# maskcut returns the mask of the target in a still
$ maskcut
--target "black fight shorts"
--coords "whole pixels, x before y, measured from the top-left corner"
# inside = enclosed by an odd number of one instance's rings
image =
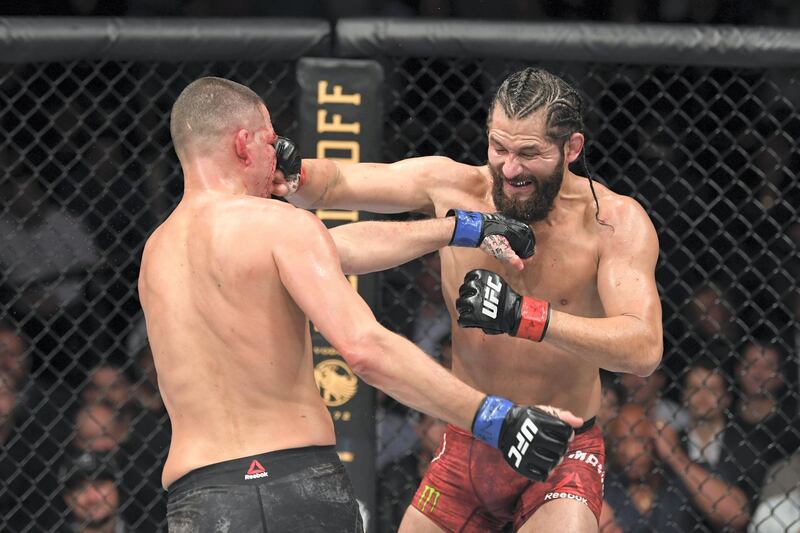
[[[349,479],[333,446],[314,446],[266,453],[210,465],[192,471],[173,483],[168,490],[167,522],[169,533],[280,533],[287,532],[362,533],[363,527],[358,505]]]

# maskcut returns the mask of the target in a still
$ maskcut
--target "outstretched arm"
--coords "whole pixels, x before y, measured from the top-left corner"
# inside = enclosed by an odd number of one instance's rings
[[[460,191],[473,191],[485,183],[477,167],[462,164],[445,157],[418,157],[390,164],[370,163],[350,163],[321,159],[302,159],[302,170],[291,175],[288,181],[282,171],[276,172],[272,193],[285,198],[297,207],[310,208],[357,209],[380,213],[394,213],[415,211],[433,215],[437,199],[444,203],[453,202]],[[299,164],[295,159],[293,163],[296,171]]]
[[[455,223],[452,217],[424,220],[409,222],[382,222],[368,221],[340,225],[330,230],[340,258],[342,269],[346,274],[363,274],[389,269],[435,251],[449,244]]]
[[[437,250],[448,245],[480,248],[497,259],[510,264],[519,271],[523,269],[522,258],[530,257],[533,253],[535,244],[534,234],[527,224],[496,214],[490,215],[474,212],[456,210],[444,218],[409,222],[362,222],[342,225],[330,230],[341,260],[342,268],[346,273],[359,274],[388,269]]]
[[[654,272],[658,254],[657,238],[653,226],[643,209],[632,200],[626,199],[617,209],[613,230],[600,251],[597,282],[598,292],[607,317],[601,318],[588,318],[550,309],[550,303],[531,296],[520,296],[497,274],[484,270],[473,271],[467,274],[456,305],[461,327],[478,327],[489,333],[505,333],[535,341],[547,342],[575,354],[600,368],[646,376],[653,372],[660,362],[663,349],[660,300],[657,291]]]

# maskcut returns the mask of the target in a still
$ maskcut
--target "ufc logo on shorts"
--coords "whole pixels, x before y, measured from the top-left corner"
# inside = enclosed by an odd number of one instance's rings
[[[538,428],[530,419],[526,419],[516,436],[517,440],[517,444],[509,449],[507,457],[515,459],[515,467],[518,468],[522,459],[522,455],[525,454],[534,437],[538,432]]]
[[[498,278],[494,279],[491,277],[487,277],[487,285],[485,289],[482,311],[483,314],[493,319],[497,317],[498,308],[497,305],[499,301],[499,291],[501,290],[502,286]]]

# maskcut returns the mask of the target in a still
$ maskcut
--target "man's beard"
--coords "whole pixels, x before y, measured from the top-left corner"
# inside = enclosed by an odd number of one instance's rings
[[[495,206],[498,212],[506,216],[528,223],[544,220],[552,209],[563,180],[565,158],[562,151],[558,162],[552,174],[544,180],[532,175],[521,175],[513,178],[530,180],[535,189],[532,195],[526,199],[521,199],[516,196],[507,196],[503,189],[505,180],[500,171],[489,165],[493,181],[492,195]]]

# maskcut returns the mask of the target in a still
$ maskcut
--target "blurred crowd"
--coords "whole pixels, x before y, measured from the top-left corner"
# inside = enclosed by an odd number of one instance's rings
[[[604,531],[800,531],[800,429],[798,422],[800,331],[800,220],[799,89],[789,70],[561,64],[593,102],[588,111],[590,166],[617,191],[642,200],[658,228],[662,252],[657,274],[664,304],[665,352],[663,365],[652,377],[603,374],[603,406],[598,419],[608,441]],[[75,62],[9,66],[2,72],[0,123],[7,135],[0,149],[2,208],[0,212],[0,475],[0,530],[75,531],[95,532],[155,531],[165,512],[159,476],[169,442],[169,425],[160,396],[135,292],[138,263],[144,238],[181,192],[164,120],[178,90],[207,67],[195,65]],[[800,4],[789,0],[763,2],[667,0],[456,1],[290,2],[144,0],[0,2],[0,14],[161,15],[427,16],[795,25]],[[402,58],[384,67],[392,99],[387,107],[385,160],[438,153],[477,165],[485,158],[485,97],[508,64],[496,61]],[[376,411],[379,531],[394,531],[440,439],[445,425],[381,397]],[[382,321],[449,367],[451,323],[440,294],[438,257],[433,254],[382,277]],[[284,64],[209,67],[248,83],[267,100],[280,133],[294,136],[296,81]]]

